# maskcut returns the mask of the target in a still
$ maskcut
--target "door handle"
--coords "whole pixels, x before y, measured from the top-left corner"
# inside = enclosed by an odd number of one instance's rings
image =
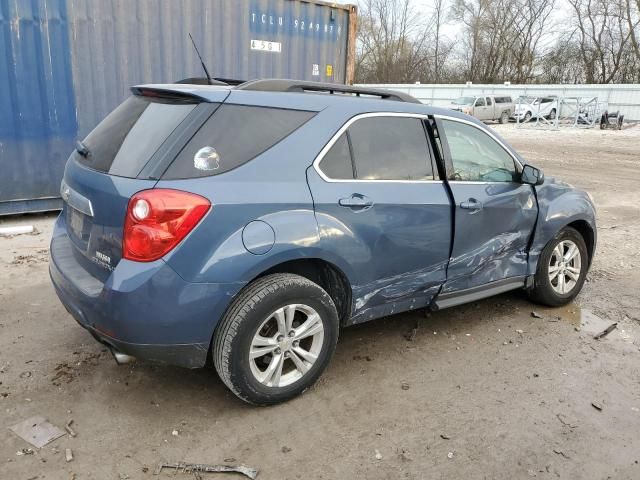
[[[483,204],[475,199],[473,198],[469,198],[468,200],[463,202],[460,204],[460,208],[471,210],[470,214],[471,213],[475,213],[483,209]]]
[[[371,207],[373,204],[372,200],[365,196],[360,194],[354,193],[349,197],[341,198],[338,202],[340,206],[346,207],[354,209],[365,209]]]

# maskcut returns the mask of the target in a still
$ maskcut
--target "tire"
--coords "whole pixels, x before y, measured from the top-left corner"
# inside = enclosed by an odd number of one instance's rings
[[[504,124],[508,123],[509,119],[509,115],[507,112],[503,112],[500,117],[499,120],[500,124]]]
[[[524,123],[525,123],[531,120],[532,116],[531,112],[526,111],[524,118]]]
[[[244,288],[230,306],[215,332],[212,347],[212,356],[216,370],[224,383],[238,398],[255,405],[270,405],[286,401],[302,393],[315,383],[329,363],[338,339],[339,319],[333,300],[320,286],[301,276],[290,274],[274,274],[257,279]],[[292,333],[303,330],[304,325],[314,325],[313,331],[319,330],[316,313],[323,331],[303,338],[301,333],[299,341]],[[271,349],[273,351],[250,360],[251,350]],[[281,365],[281,375],[268,376],[269,368],[273,365]],[[317,358],[312,363],[306,362],[307,353]],[[290,312],[293,307],[292,322],[286,312]],[[288,335],[282,335],[287,326],[289,330]],[[302,349],[306,354],[297,355]],[[293,360],[302,361],[302,365]]]
[[[589,261],[587,247],[581,234],[576,230],[570,227],[565,227],[546,245],[540,256],[534,282],[534,287],[528,292],[531,299],[537,303],[553,307],[562,306],[572,301],[578,294],[582,288],[586,277]],[[562,244],[563,257],[567,259],[571,244],[578,248],[575,256],[579,256],[579,273],[575,273],[575,261],[571,261],[566,268],[563,263],[558,264],[558,256],[556,248]],[[567,289],[562,294],[560,284],[562,274]],[[553,280],[549,277],[555,273],[554,267],[561,272],[568,273],[558,273]],[[574,280],[569,275],[573,273]]]
[[[552,109],[548,117],[549,120],[555,120],[556,118],[556,110],[554,109]]]

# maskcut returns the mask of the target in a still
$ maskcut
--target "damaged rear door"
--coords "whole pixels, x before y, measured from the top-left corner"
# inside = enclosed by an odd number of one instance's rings
[[[409,114],[375,113],[354,117],[342,127],[320,154],[307,174],[314,202],[323,249],[337,255],[351,268],[354,308],[352,324],[400,311],[423,307],[429,303],[444,282],[451,241],[451,215],[449,198],[445,187],[434,168],[422,116]]]

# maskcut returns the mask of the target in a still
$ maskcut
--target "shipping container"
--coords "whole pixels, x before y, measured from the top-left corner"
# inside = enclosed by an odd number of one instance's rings
[[[59,187],[65,163],[77,139],[82,139],[129,94],[129,86],[145,83],[168,83],[187,78],[205,76],[189,37],[191,33],[212,76],[233,79],[286,78],[351,84],[354,73],[356,6],[305,0],[0,0],[0,214],[56,209],[60,206]]]

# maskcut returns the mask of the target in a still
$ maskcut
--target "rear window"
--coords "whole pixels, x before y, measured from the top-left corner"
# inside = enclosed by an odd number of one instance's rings
[[[105,118],[83,141],[89,152],[86,157],[77,154],[78,161],[87,167],[114,175],[135,178],[149,160],[167,138],[195,107],[197,103],[174,103],[155,98],[131,96]]]
[[[183,149],[165,173],[162,179],[179,179],[209,176],[224,173],[248,162],[281,141],[314,116],[314,112],[264,107],[223,104],[204,124]]]

